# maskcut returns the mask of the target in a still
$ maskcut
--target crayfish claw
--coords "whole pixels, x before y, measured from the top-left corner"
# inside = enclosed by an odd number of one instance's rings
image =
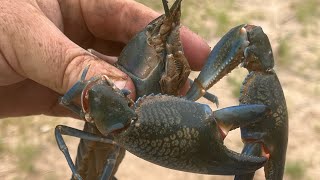
[[[215,173],[213,174],[230,175],[239,175],[247,173],[251,173],[255,171],[260,168],[266,163],[267,159],[266,157],[260,157],[248,155],[240,154],[230,150],[226,148],[223,148],[224,153],[220,153],[220,160],[219,165],[213,163],[211,167],[210,168],[210,164],[208,170]]]
[[[243,24],[231,29],[228,33],[224,35],[215,47],[214,47],[209,55],[207,62],[202,69],[199,75],[195,80],[196,83],[193,84],[185,97],[190,100],[196,101],[198,99],[210,88],[222,78],[230,72],[242,62],[244,58],[243,52],[245,48],[249,45],[246,28],[243,28],[247,25]]]
[[[221,130],[224,134],[223,136],[227,135],[229,131],[239,127],[244,127],[246,126],[262,120],[262,118],[267,111],[268,110],[267,106],[263,105],[254,104],[252,105],[242,105],[229,107],[218,110],[213,112],[213,116],[217,122],[218,125]]]

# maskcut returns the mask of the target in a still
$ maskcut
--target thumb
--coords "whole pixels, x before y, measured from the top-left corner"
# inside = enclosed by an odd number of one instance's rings
[[[16,73],[24,77],[28,78],[57,92],[63,94],[75,84],[79,80],[83,70],[86,66],[90,66],[86,79],[96,75],[107,75],[120,88],[126,88],[132,92],[133,97],[135,93],[133,83],[127,75],[111,65],[101,60],[74,43],[65,36],[59,28],[51,21],[36,7],[23,5],[23,2],[15,1],[5,7],[4,11],[6,11],[6,21],[2,21],[2,26],[7,28],[1,30],[0,44],[1,50],[4,55],[5,59]],[[11,13],[13,8],[15,13]]]
[[[62,81],[60,81],[62,93],[64,93],[74,85],[80,78],[85,68],[90,65],[88,72],[86,76],[86,80],[97,75],[105,75],[109,77],[119,89],[126,89],[131,91],[130,97],[133,99],[135,98],[135,87],[132,81],[129,76],[110,64],[101,59],[87,51],[79,47],[78,47],[74,49],[68,49],[68,53],[65,54],[64,62],[69,62],[61,73],[63,76]]]

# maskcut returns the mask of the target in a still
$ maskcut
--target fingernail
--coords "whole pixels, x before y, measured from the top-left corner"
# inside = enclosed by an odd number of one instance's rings
[[[120,89],[126,88],[125,87],[127,83],[127,80],[122,80],[120,81],[115,81],[114,84]]]

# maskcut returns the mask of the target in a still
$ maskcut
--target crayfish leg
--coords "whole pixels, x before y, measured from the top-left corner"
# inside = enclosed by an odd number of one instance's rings
[[[57,125],[55,129],[55,136],[59,149],[61,150],[65,157],[72,172],[75,179],[82,180],[82,178],[79,173],[78,173],[74,164],[70,156],[70,154],[63,138],[62,135],[67,135],[81,138],[82,139],[99,142],[111,144],[115,144],[115,142],[103,136],[98,136],[98,135],[82,131],[71,127],[61,125]],[[102,176],[109,177],[112,175],[112,171],[114,167],[117,156],[119,153],[119,147],[117,147],[114,153],[111,153],[111,156],[108,158],[108,162],[105,169]]]

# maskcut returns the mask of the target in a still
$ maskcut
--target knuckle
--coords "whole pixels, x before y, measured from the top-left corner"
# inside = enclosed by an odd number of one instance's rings
[[[63,59],[61,68],[60,77],[61,78],[57,78],[58,80],[55,85],[59,92],[62,93],[66,92],[68,89],[75,82],[79,79],[82,72],[85,67],[95,60],[95,57],[91,55],[80,47],[74,47],[76,48],[71,48],[67,49],[63,55],[62,59]]]

